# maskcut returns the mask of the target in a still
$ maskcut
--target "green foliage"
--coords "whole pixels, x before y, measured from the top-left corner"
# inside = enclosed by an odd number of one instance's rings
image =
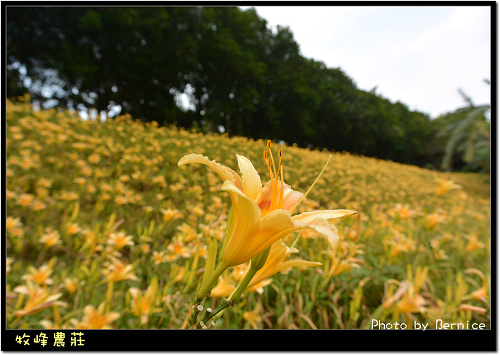
[[[475,106],[470,98],[460,91],[465,100],[468,102],[469,106],[458,110],[445,118],[449,123],[439,131],[439,134],[447,138],[443,159],[441,164],[441,168],[448,171],[452,170],[454,153],[460,153],[463,161],[467,169],[478,171],[489,172],[490,166],[490,123],[486,117],[486,112],[490,110],[490,105]]]

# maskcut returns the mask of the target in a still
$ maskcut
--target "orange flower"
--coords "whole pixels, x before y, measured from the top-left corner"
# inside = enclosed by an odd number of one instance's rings
[[[133,274],[133,265],[126,265],[117,259],[113,257],[112,263],[107,265],[107,267],[102,271],[106,278],[106,279],[111,281],[116,282],[129,279],[132,280],[138,280],[138,277]]]
[[[305,198],[309,191],[304,194],[292,190],[289,185],[285,184],[283,176],[282,151],[279,149],[279,160],[278,169],[276,169],[270,147],[269,140],[264,156],[271,179],[262,187],[261,179],[251,162],[245,156],[237,155],[238,164],[242,175],[241,177],[233,170],[214,161],[210,161],[207,157],[197,154],[190,154],[185,156],[178,162],[179,166],[191,163],[200,163],[211,167],[224,181],[221,190],[229,193],[232,201],[234,216],[233,227],[223,253],[220,271],[228,267],[241,264],[253,258],[282,238],[295,231],[302,229],[312,229],[330,240],[333,245],[338,239],[337,231],[334,226],[323,222],[328,219],[337,218],[356,213],[350,210],[331,210],[307,212],[291,217],[294,210]]]
[[[438,181],[438,185],[436,189],[436,195],[438,196],[442,196],[448,192],[454,189],[462,189],[462,186],[456,184],[451,180],[443,179],[439,179]]]
[[[30,274],[29,274],[22,276],[22,279],[24,279],[32,281],[39,285],[45,285],[43,284],[49,285],[53,283],[52,279],[50,277],[53,271],[51,266],[47,264],[46,264],[44,265],[43,265],[37,269],[33,266],[29,266]]]
[[[231,282],[230,277],[220,277],[216,286],[211,290],[210,295],[212,297],[226,297],[232,294],[232,293],[236,288],[236,286]]]
[[[148,320],[149,314],[159,312],[161,311],[161,308],[153,308],[158,288],[158,279],[154,278],[151,282],[146,291],[142,292],[136,288],[130,288],[129,291],[132,296],[131,304],[132,310],[135,316],[140,316],[141,320],[141,324],[146,324]]]
[[[128,245],[131,246],[134,246],[133,237],[129,235],[127,236],[125,232],[120,232],[116,233],[111,233],[107,242],[109,244],[114,246],[117,250],[121,250],[123,248]]]
[[[302,267],[317,266],[321,266],[322,263],[303,260],[285,260],[293,253],[299,251],[294,248],[290,248],[280,240],[272,245],[267,259],[263,267],[259,269],[252,279],[247,288],[251,288],[275,274],[279,272],[285,273],[286,272],[293,267],[298,266]]]
[[[15,292],[25,294],[29,296],[29,298],[24,308],[14,313],[18,316],[24,316],[34,314],[44,309],[53,305],[59,305],[63,306],[66,304],[57,300],[62,294],[60,293],[52,294],[45,288],[40,287],[28,280],[26,285],[21,286],[17,286],[14,290]]]
[[[466,252],[471,252],[477,249],[483,248],[484,247],[484,243],[483,243],[478,240],[478,236],[475,234],[471,234],[473,235],[466,235],[465,238],[468,239],[468,242],[465,249]]]
[[[177,219],[182,217],[182,215],[178,210],[169,208],[167,209],[160,209],[160,210],[163,215],[163,220],[166,224],[167,223],[172,219]]]
[[[469,274],[474,273],[472,274],[476,274],[481,278],[482,282],[482,286],[465,297],[465,299],[473,299],[484,302],[488,302],[488,287],[487,287],[489,283],[487,279],[483,273],[479,270],[474,268],[470,268],[465,271],[465,273]]]
[[[120,313],[116,312],[109,312],[105,313],[104,310],[105,303],[101,303],[96,310],[92,305],[87,305],[84,309],[84,316],[81,322],[77,322],[73,320],[73,324],[75,328],[82,329],[113,329],[108,325],[120,317]]]
[[[45,228],[45,232],[42,236],[39,241],[40,243],[44,243],[49,248],[53,246],[61,243],[59,232],[50,228]]]

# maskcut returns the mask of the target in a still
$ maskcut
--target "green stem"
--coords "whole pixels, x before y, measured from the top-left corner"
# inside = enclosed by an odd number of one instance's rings
[[[200,312],[198,309],[198,305],[200,305],[203,300],[208,294],[219,277],[227,268],[226,264],[221,262],[206,281],[201,283],[203,284],[197,294],[197,300],[193,306],[192,305],[193,311],[190,320],[190,327],[198,324],[197,319]]]
[[[197,323],[197,318],[199,313],[200,313],[197,308],[197,304],[196,303],[191,316],[190,324],[190,328],[191,327]]]
[[[225,299],[224,299],[221,304],[218,308],[209,313],[207,312],[202,320],[203,323],[207,323],[209,320],[222,311],[228,307],[232,305],[232,303]]]
[[[225,309],[235,304],[235,301],[238,302],[241,295],[245,290],[259,269],[260,270],[266,261],[270,251],[270,247],[257,256],[253,259],[252,259],[250,267],[243,279],[239,284],[235,290],[228,298],[229,299],[224,299],[219,307],[210,313],[206,313],[202,320],[203,324],[207,322],[216,315],[221,312]]]
[[[255,268],[251,267],[246,274],[244,278],[240,283],[236,289],[228,298],[229,299],[224,299],[219,307],[213,311],[209,313],[205,313],[205,315],[202,320],[203,323],[207,323],[209,320],[222,311],[230,306],[232,306],[235,304],[233,300],[239,301],[241,295],[248,285],[255,274],[259,270]]]
[[[105,311],[108,312],[110,308],[111,299],[113,294],[113,291],[114,281],[110,279],[109,281],[108,279],[106,298],[106,302]]]
[[[251,266],[243,279],[239,284],[233,293],[228,297],[228,301],[232,301],[235,302],[239,301],[239,299],[241,295],[247,287],[250,282],[254,276],[258,269]]]
[[[208,279],[201,287],[197,294],[198,303],[199,302],[205,298],[210,290],[212,289],[212,287],[216,282],[219,277],[229,266],[227,265],[222,261],[220,263],[209,278]]]

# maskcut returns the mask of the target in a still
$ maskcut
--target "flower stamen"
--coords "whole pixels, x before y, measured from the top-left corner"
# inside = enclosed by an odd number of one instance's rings
[[[269,212],[282,207],[284,199],[284,186],[283,167],[282,163],[283,159],[282,151],[280,148],[278,153],[279,155],[278,170],[276,170],[275,164],[272,152],[270,147],[271,145],[271,140],[267,140],[267,149],[264,153],[264,158],[267,164],[271,182],[272,194],[271,201],[271,205],[269,209]]]
[[[284,200],[284,182],[283,163],[282,165],[283,157],[282,151],[283,150],[279,149],[279,163],[278,174],[277,178],[281,178],[280,192],[279,195],[277,206],[278,208],[282,208]]]

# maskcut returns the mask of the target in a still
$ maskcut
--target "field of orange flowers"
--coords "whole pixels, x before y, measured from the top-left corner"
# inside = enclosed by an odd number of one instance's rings
[[[83,120],[74,114],[58,110],[32,111],[31,105],[20,98],[19,102],[7,101],[6,218],[7,328],[58,328],[171,329],[188,328],[207,263],[208,244],[220,246],[224,238],[231,201],[228,193],[220,190],[224,181],[209,167],[198,164],[178,166],[179,160],[188,153],[201,154],[239,172],[237,153],[252,161],[264,184],[268,179],[268,166],[262,155],[267,143],[223,135],[205,134],[137,122],[125,116],[105,121]],[[294,190],[305,193],[317,178],[331,154],[329,164],[296,212],[343,209],[353,210],[358,213],[329,221],[338,229],[339,242],[334,243],[316,230],[299,230],[284,237],[279,245],[281,258],[275,274],[261,280],[244,291],[238,302],[212,318],[204,328],[345,329],[371,328],[374,320],[384,323],[429,323],[429,328],[439,327],[439,322],[477,322],[490,326],[490,176],[460,173],[447,174],[406,165],[343,153],[309,150],[273,143],[271,149],[277,162],[279,147],[282,151],[284,181]],[[202,306],[214,309],[233,292],[245,274],[248,262],[226,269]]]

